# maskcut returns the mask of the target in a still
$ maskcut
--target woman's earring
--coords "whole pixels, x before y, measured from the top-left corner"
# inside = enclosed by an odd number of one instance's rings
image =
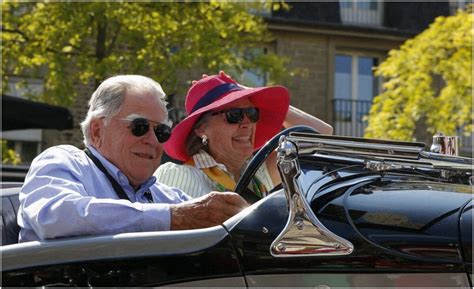
[[[208,144],[208,137],[206,135],[202,135],[201,139],[202,137],[202,145],[205,146]]]

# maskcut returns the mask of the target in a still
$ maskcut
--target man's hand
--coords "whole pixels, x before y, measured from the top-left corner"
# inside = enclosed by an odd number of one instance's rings
[[[248,203],[238,194],[230,192],[213,192],[193,200],[179,204],[170,205],[171,217],[171,230],[179,230],[203,228],[209,227],[221,224],[226,220],[233,216],[248,206]]]

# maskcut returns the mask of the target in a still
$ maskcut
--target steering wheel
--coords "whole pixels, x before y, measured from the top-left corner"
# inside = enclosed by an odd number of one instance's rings
[[[244,171],[241,175],[236,185],[235,192],[243,196],[244,191],[248,186],[252,178],[255,174],[258,169],[272,152],[278,147],[279,140],[280,136],[284,135],[286,136],[293,132],[308,132],[320,134],[317,130],[311,127],[302,125],[291,127],[284,130],[277,134],[262,147],[258,151],[248,163]]]

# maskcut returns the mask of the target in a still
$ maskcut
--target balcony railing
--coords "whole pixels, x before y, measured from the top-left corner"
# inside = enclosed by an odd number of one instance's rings
[[[333,107],[334,111],[333,115],[333,119],[335,134],[339,135],[348,136],[362,137],[364,133],[367,123],[364,119],[364,116],[368,114],[372,103],[372,101],[355,100],[347,99],[333,99]]]
[[[347,99],[333,99],[333,116],[334,132],[336,135],[360,137],[363,137],[367,123],[363,118],[369,113],[372,101],[355,100]],[[460,155],[472,157],[473,139],[473,135],[468,136],[462,135],[462,129],[459,129],[457,134],[459,136],[459,145]]]

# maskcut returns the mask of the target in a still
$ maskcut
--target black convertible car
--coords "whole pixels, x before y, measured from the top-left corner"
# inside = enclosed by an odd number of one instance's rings
[[[291,132],[274,139],[261,149],[250,162],[237,187],[238,193],[247,186],[251,176],[269,153],[278,147],[278,165],[283,182],[267,196],[219,226],[204,229],[181,231],[128,233],[124,234],[81,237],[15,244],[18,231],[15,214],[18,207],[18,192],[20,184],[4,184],[2,191],[3,210],[2,247],[2,286],[185,286],[250,288],[255,287],[293,287],[332,288],[346,287],[398,288],[415,287],[472,288],[472,227],[473,193],[472,159],[427,152],[422,143],[400,142],[329,136],[300,132]]]

